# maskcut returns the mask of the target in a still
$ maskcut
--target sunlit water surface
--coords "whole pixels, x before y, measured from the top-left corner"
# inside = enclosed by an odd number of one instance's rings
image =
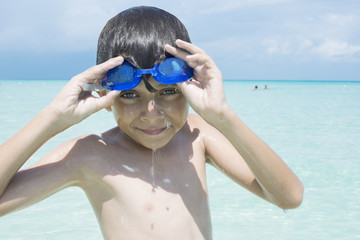
[[[211,166],[208,167],[208,183],[213,226],[214,239],[224,240],[233,239],[277,239],[328,239],[360,239],[360,83],[342,82],[330,82],[224,81],[228,101],[242,119],[279,154],[300,178],[305,186],[304,201],[300,208],[286,212],[254,196],[234,183]],[[29,208],[0,218],[0,239],[85,239],[89,240],[102,238],[95,216],[83,192],[77,188],[69,188]],[[41,109],[49,103],[66,82],[64,81],[0,81],[0,140],[1,144],[29,121]],[[61,143],[77,136],[89,133],[100,133],[116,125],[112,115],[104,110],[50,140],[28,161],[27,166]],[[254,85],[258,85],[260,90],[252,91]],[[266,83],[270,90],[262,90]]]

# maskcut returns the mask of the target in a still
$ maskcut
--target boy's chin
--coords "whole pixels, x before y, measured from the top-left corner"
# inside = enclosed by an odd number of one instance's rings
[[[162,141],[160,142],[156,141],[143,143],[137,142],[144,147],[149,149],[153,151],[157,151],[155,150],[160,149],[167,145],[170,140],[166,141]]]
[[[168,129],[162,133],[156,136],[151,136],[141,135],[143,134],[133,136],[133,140],[144,147],[152,150],[155,151],[164,147],[171,141],[176,134],[174,128],[170,128]]]

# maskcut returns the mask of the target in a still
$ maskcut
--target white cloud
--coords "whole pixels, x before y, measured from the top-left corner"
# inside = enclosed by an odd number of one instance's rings
[[[56,1],[50,1],[40,0],[29,2],[16,0],[7,4],[7,12],[3,12],[0,16],[0,50],[5,50],[10,49],[23,51],[28,49],[34,51],[81,51],[95,48],[97,43],[97,38],[102,28],[108,19],[120,11],[132,6],[131,2],[127,2],[111,0],[106,1],[96,0],[80,0],[74,1],[70,0]],[[16,6],[21,4],[22,8]]]
[[[281,17],[281,21],[273,22],[269,26],[276,26],[275,31],[269,31],[264,37],[260,44],[264,53],[270,58],[283,58],[290,57],[302,62],[311,62],[316,61],[320,62],[335,61],[353,62],[360,61],[360,44],[359,40],[360,32],[360,17],[355,14],[358,10],[351,10],[345,11],[341,9],[332,8],[331,12],[322,11],[321,9],[314,9],[315,11],[310,14],[307,14],[301,17],[296,15],[286,15],[286,18]],[[263,28],[263,31],[267,28]]]
[[[334,60],[345,57],[353,57],[360,56],[360,45],[353,45],[346,42],[341,42],[330,40],[326,40],[318,46],[314,48],[313,49],[314,52],[319,55],[328,59],[333,60]]]
[[[288,40],[283,40],[276,38],[270,38],[263,41],[262,42],[263,46],[264,44],[266,48],[265,51],[265,53],[269,55],[289,55],[293,53],[293,51],[292,42]]]
[[[95,51],[98,35],[108,19],[119,12],[132,6],[143,5],[153,5],[169,11],[181,19],[189,30],[192,41],[207,51],[218,63],[224,66],[237,66],[239,62],[245,62],[249,65],[254,64],[253,70],[259,65],[271,62],[274,67],[277,63],[280,69],[285,65],[299,62],[308,64],[316,68],[322,64],[332,64],[333,60],[342,64],[357,64],[360,60],[360,2],[355,0],[344,3],[340,1],[256,0],[201,0],[197,1],[191,0],[176,1],[160,0],[135,0],[131,1],[119,0],[12,0],[1,2],[0,11],[0,52],[1,56],[11,55],[15,52],[23,52],[30,55],[42,51],[42,54],[55,54],[60,52],[69,55],[78,51]],[[42,58],[36,61],[41,62]],[[73,62],[68,64],[77,64]]]
[[[282,56],[290,56],[295,57],[299,60],[313,61],[314,58],[321,59],[327,61],[340,61],[338,60],[347,61],[360,61],[360,45],[352,44],[348,42],[328,39],[319,40],[313,39],[299,39],[295,38],[291,39],[270,38],[263,41],[262,44],[265,48],[264,49],[265,54],[271,57]]]
[[[230,36],[232,37],[228,37],[215,40],[211,40],[203,43],[200,45],[204,48],[219,49],[226,51],[228,50],[232,51],[235,50],[239,50],[245,46],[246,44],[246,40],[242,38],[236,37]]]
[[[297,50],[301,51],[305,51],[311,48],[314,44],[314,42],[308,39],[302,39],[304,40],[300,41],[299,45],[299,49]]]
[[[350,27],[359,23],[360,17],[352,14],[342,14],[329,13],[325,14],[321,17],[323,21],[328,23],[333,26],[348,27]]]
[[[61,46],[62,50],[72,50],[70,51],[79,50],[90,49],[95,47],[97,42],[97,37],[108,19],[116,14],[113,7],[106,9],[103,4],[97,1],[69,1],[66,7],[57,21],[58,26],[57,30],[61,35],[59,39],[55,39],[54,44]]]
[[[236,0],[221,1],[215,0],[207,0],[207,4],[201,3],[201,7],[199,11],[200,14],[207,14],[222,13],[235,10],[244,8],[253,7],[266,6],[275,5],[288,2],[294,2],[294,0],[240,0],[242,1]]]
[[[261,58],[264,54],[270,57],[278,58],[289,56],[302,57],[311,60],[309,56],[314,57],[320,57],[327,60],[353,58],[359,59],[359,25],[360,17],[353,12],[339,11],[335,8],[331,8],[332,12],[326,12],[320,8],[305,14],[305,11],[313,6],[308,3],[300,3],[294,0],[226,0],[222,1],[208,0],[196,1],[184,0],[180,4],[162,0],[156,2],[147,0],[131,1],[105,0],[66,0],[58,1],[36,0],[29,2],[22,0],[15,0],[6,2],[5,9],[0,9],[0,50],[21,50],[30,49],[36,51],[82,51],[96,48],[97,38],[106,21],[120,11],[135,5],[155,5],[170,11],[179,17],[184,16],[188,28],[193,29],[192,38],[204,45],[199,46],[214,52],[232,54],[248,58]],[[214,14],[224,14],[218,18],[214,22]],[[254,11],[264,15],[255,16]],[[297,6],[303,6],[298,11]],[[23,5],[21,9],[16,6]]]

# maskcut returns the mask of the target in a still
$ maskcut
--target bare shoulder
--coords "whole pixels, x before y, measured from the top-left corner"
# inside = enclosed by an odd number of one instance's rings
[[[67,141],[57,147],[51,151],[43,157],[36,163],[30,167],[30,169],[51,164],[55,164],[59,167],[62,166],[66,169],[70,170],[74,174],[78,174],[82,170],[93,163],[93,161],[98,161],[107,146],[107,140],[101,135],[91,134],[78,137]]]
[[[205,139],[209,137],[223,136],[222,135],[219,131],[207,122],[200,116],[193,114],[189,114],[188,119],[188,123],[191,129],[198,129],[202,137]]]
[[[104,160],[104,152],[106,152],[109,147],[113,144],[112,130],[108,130],[110,131],[103,133],[99,135],[94,134],[86,135],[73,139],[60,146],[60,152],[62,152],[66,155],[65,159],[71,163],[74,168],[81,167],[83,168],[89,165],[93,164],[94,161],[98,161],[100,159]]]
[[[223,134],[214,127],[207,122],[200,116],[194,114],[190,114],[188,117],[188,122],[189,128],[193,131],[197,131],[200,139],[204,146],[204,150],[208,161],[211,156],[210,157],[209,154],[215,151],[227,148],[232,148],[232,146],[229,142],[223,135]]]
[[[203,118],[198,115],[194,114],[189,114],[188,117],[188,119],[187,119],[190,124],[192,123],[195,124],[201,124],[205,123],[205,119],[204,121]]]
[[[193,115],[189,115],[188,121],[190,126],[194,129],[198,129],[204,146],[207,162],[213,165],[223,165],[225,159],[238,159],[239,161],[243,161],[241,157],[234,147],[230,142],[221,132],[211,125],[204,120],[201,116]]]
[[[201,116],[194,114],[189,114],[188,117],[187,121],[191,129],[198,128],[200,130],[204,130],[210,127],[211,128],[212,126],[207,123]]]
[[[61,146],[60,147],[67,154],[69,158],[75,158],[75,156],[77,161],[82,156],[86,157],[91,156],[91,155],[94,149],[99,147],[104,144],[102,144],[102,137],[98,135],[92,134],[91,135],[87,135],[83,136],[70,140]]]
[[[104,149],[109,147],[115,143],[113,142],[118,142],[119,134],[119,129],[117,128],[113,128],[108,131],[98,135],[96,134],[91,134],[82,136],[71,140],[67,143],[66,144],[74,154],[76,154],[79,156],[84,156],[86,157],[98,155],[94,153],[102,152]]]

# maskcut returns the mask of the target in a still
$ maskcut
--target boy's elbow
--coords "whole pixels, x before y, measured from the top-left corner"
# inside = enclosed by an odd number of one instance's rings
[[[304,188],[302,184],[299,184],[301,185],[297,187],[292,190],[289,194],[287,200],[280,204],[279,203],[279,207],[285,210],[288,209],[293,209],[299,207],[303,201]]]

